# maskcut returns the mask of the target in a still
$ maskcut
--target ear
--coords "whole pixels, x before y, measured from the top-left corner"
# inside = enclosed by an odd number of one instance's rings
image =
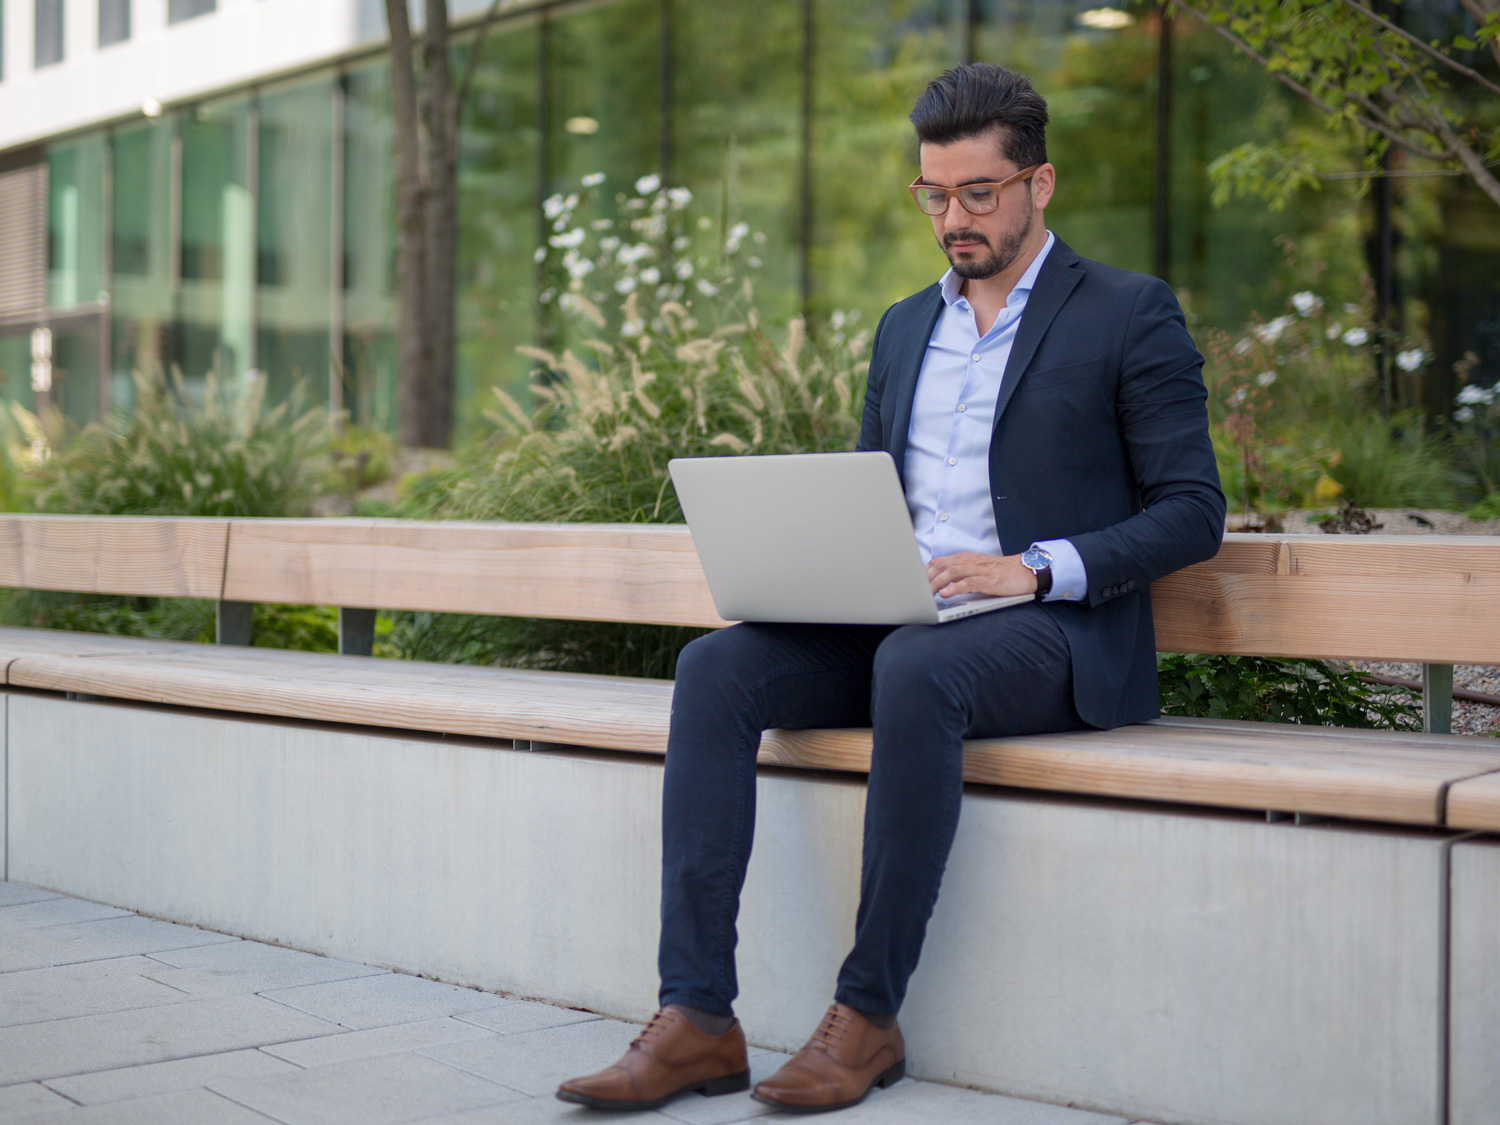
[[[1047,206],[1053,194],[1055,187],[1055,167],[1050,163],[1044,163],[1034,174],[1030,180],[1032,204],[1036,210],[1042,210]]]

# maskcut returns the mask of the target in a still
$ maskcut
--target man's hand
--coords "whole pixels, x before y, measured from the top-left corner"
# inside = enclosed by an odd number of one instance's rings
[[[980,594],[997,597],[1034,593],[1038,585],[1036,574],[1021,563],[1021,555],[999,556],[965,552],[933,559],[926,568],[932,592],[942,598],[951,598],[963,594]]]

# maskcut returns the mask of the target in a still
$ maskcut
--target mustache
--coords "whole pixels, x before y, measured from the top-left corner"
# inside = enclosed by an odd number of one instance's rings
[[[988,239],[976,230],[949,232],[943,236],[943,244],[945,248],[949,247],[958,242],[976,242],[986,246],[990,245]]]

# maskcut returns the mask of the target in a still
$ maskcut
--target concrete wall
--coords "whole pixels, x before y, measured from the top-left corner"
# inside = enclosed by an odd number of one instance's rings
[[[1500,843],[1491,841],[1455,845],[1452,858],[1451,1063],[1452,1085],[1450,1093],[1451,1125],[1493,1125],[1500,1117]]]
[[[974,790],[966,796],[960,832],[921,967],[902,1018],[916,1074],[1161,1121],[1253,1125],[1410,1125],[1438,1121],[1437,1011],[1440,842],[1436,835],[1266,823],[1255,818]],[[316,727],[18,694],[10,707],[10,878],[231,932],[642,1019],[654,1005],[660,763],[648,758],[516,752],[507,745]],[[741,914],[741,1012],[753,1040],[782,1049],[799,1045],[823,1011],[853,928],[863,794],[859,781],[770,772],[762,776],[757,843]]]

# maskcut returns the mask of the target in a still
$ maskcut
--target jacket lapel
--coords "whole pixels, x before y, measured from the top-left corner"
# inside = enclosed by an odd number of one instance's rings
[[[914,302],[907,329],[899,335],[899,350],[893,359],[890,385],[887,394],[894,405],[886,447],[894,460],[898,474],[904,484],[904,457],[914,396],[925,353],[943,304],[940,287],[934,284]]]
[[[1039,344],[1049,326],[1083,275],[1078,255],[1059,239],[1055,243],[1043,265],[1023,313],[1004,373],[994,415],[994,423],[997,427],[1010,400],[1029,366]]]

